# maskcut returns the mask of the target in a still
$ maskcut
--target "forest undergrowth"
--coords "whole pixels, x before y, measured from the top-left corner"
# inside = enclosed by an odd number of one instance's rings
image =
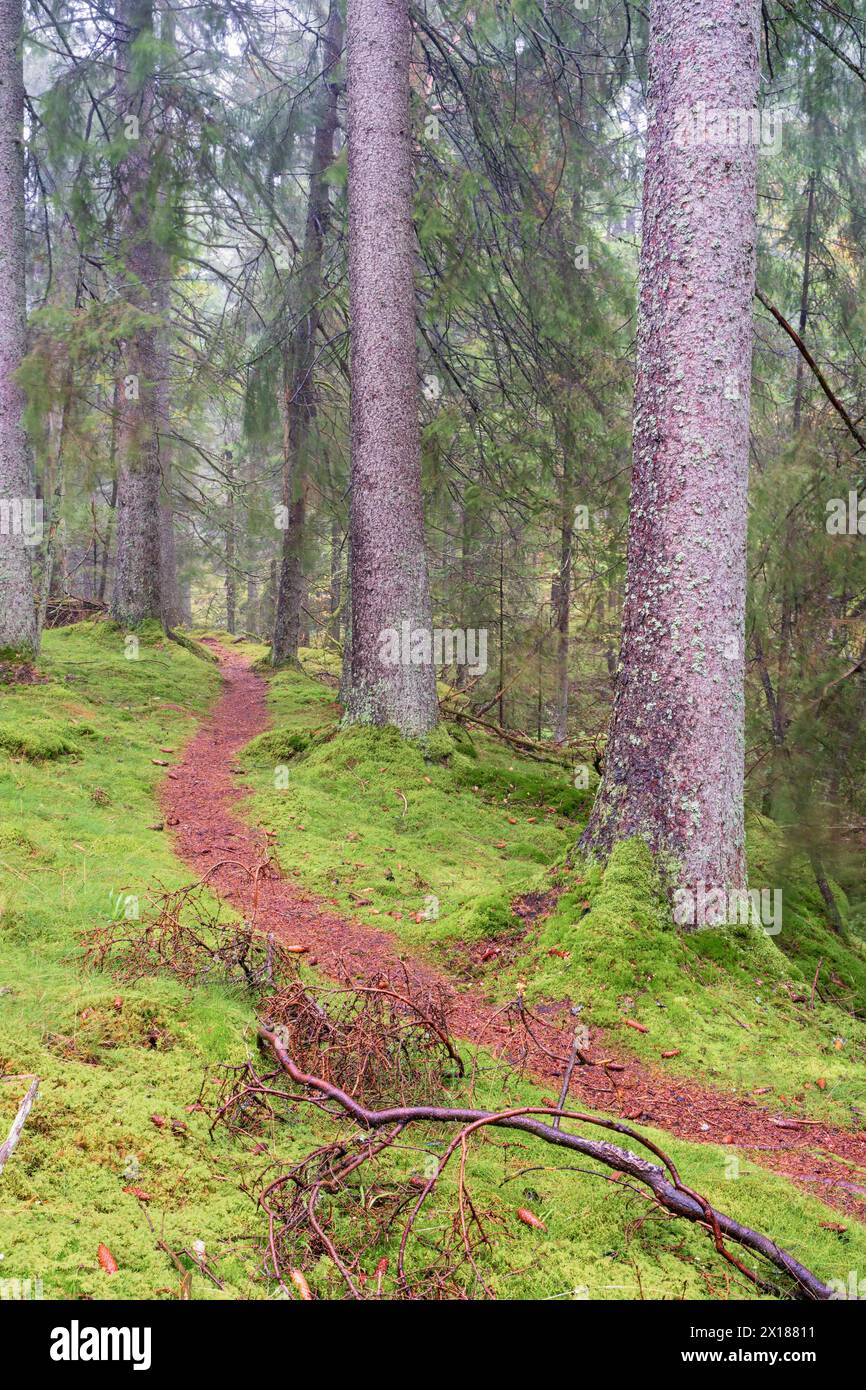
[[[286,1297],[271,1275],[256,1182],[276,1160],[289,1167],[334,1138],[334,1121],[292,1105],[257,1134],[214,1129],[201,1084],[219,1085],[234,1067],[261,1066],[256,1005],[246,981],[187,978],[165,968],[138,977],[85,957],[96,931],[112,929],[135,938],[191,876],[174,855],[156,803],[157,785],[219,690],[215,667],[153,629],[142,633],[136,659],[127,659],[123,634],[109,624],[83,624],[49,633],[33,682],[6,688],[0,737],[3,975],[0,985],[0,1123],[7,1127],[32,1074],[41,1078],[38,1098],[4,1178],[0,1206],[3,1277],[43,1280],[44,1297]],[[284,671],[269,686],[275,729],[251,745],[245,759],[256,789],[248,813],[274,830],[282,867],[359,919],[385,928],[447,969],[460,942],[466,985],[505,999],[522,980],[528,999],[571,997],[592,1027],[676,1075],[700,1062],[724,1087],[770,1088],[767,1102],[860,1128],[863,1029],[854,1015],[862,1005],[859,944],[834,940],[811,907],[805,881],[799,908],[822,967],[812,993],[813,956],[785,955],[785,941],[682,937],[666,925],[644,863],[628,850],[603,875],[568,859],[587,801],[566,768],[517,757],[485,734],[457,729],[424,746],[403,743],[388,731],[338,730],[333,669],[322,676]],[[719,1257],[703,1231],[662,1214],[631,1186],[515,1136],[483,1134],[472,1141],[465,1178],[486,1237],[474,1267],[460,1259],[446,1294],[529,1298],[750,1297],[759,1293]],[[860,1227],[742,1156],[734,1182],[726,1146],[690,1143],[641,1125],[703,1197],[775,1239],[827,1281],[863,1266],[866,1238]],[[378,1219],[414,1191],[443,1153],[443,1136],[425,1132],[388,1150],[369,1179],[327,1200],[327,1218],[343,1247],[358,1238],[363,1281],[393,1296],[399,1225]],[[484,1053],[459,1046],[468,1080],[451,1071],[439,1080],[447,1105],[540,1105],[544,1093]],[[419,1226],[417,1259],[455,1241],[456,1170],[446,1172]],[[300,1231],[290,1258],[317,1297],[342,1297],[346,1287],[316,1240]],[[300,966],[303,982],[315,991],[327,984],[313,966]],[[771,852],[770,829],[762,823],[755,853]],[[200,910],[213,917],[218,905],[205,891]],[[528,918],[512,911],[514,901],[532,904]],[[322,670],[321,654],[305,653],[308,666]],[[649,1032],[624,1026],[625,1013]]]

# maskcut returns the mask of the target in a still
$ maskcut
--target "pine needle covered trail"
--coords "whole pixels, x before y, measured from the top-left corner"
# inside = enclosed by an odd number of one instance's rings
[[[180,856],[232,906],[284,940],[307,947],[321,971],[372,980],[400,971],[413,991],[442,993],[455,1035],[516,1062],[517,1050],[531,1075],[556,1093],[574,1042],[569,1027],[545,1025],[543,1038],[509,1028],[506,1014],[476,991],[457,990],[449,978],[427,962],[408,957],[405,946],[384,932],[336,915],[322,899],[272,872],[256,872],[270,853],[266,835],[240,818],[237,805],[248,789],[240,785],[235,755],[269,724],[266,681],[252,670],[246,657],[205,638],[219,658],[225,685],[223,695],[170,772],[163,789],[163,807]],[[823,1200],[862,1219],[866,1208],[866,1135],[799,1118],[775,1116],[745,1099],[657,1073],[637,1060],[617,1054],[615,1071],[595,1065],[576,1065],[571,1074],[570,1091],[603,1111],[646,1123],[692,1142],[726,1144],[806,1187]],[[614,1051],[596,1030],[591,1030],[590,1060],[614,1058]]]

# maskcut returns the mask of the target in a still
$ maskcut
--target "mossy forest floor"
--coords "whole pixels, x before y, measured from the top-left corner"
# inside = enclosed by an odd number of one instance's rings
[[[267,1298],[281,1295],[263,1271],[263,1219],[242,1186],[257,1165],[249,1143],[214,1132],[196,1104],[205,1072],[256,1055],[254,1009],[242,992],[214,986],[186,989],[169,977],[129,985],[87,967],[81,956],[85,934],[112,920],[146,918],[158,893],[186,883],[246,844],[243,825],[218,844],[191,840],[192,826],[168,826],[166,808],[188,775],[216,817],[215,780],[251,790],[234,813],[264,827],[303,914],[286,928],[345,923],[451,979],[457,998],[502,1007],[520,992],[534,1009],[569,1000],[590,1031],[592,1056],[622,1058],[622,1097],[599,1091],[597,1108],[638,1107],[635,1123],[672,1156],[685,1180],[723,1210],[768,1234],[823,1278],[850,1285],[850,1271],[866,1271],[866,1235],[854,1210],[866,1185],[866,1049],[866,963],[860,941],[832,934],[804,866],[784,861],[770,822],[751,821],[754,881],[784,886],[785,927],[775,940],[746,931],[679,934],[670,925],[644,854],[625,846],[604,874],[572,857],[592,788],[576,789],[568,765],[519,758],[485,734],[448,726],[425,745],[407,745],[390,731],[339,729],[335,675],[320,653],[305,653],[306,672],[281,671],[267,682],[271,730],[250,739],[234,771],[218,746],[190,761],[181,752],[221,689],[217,669],[201,646],[183,647],[146,628],[134,644],[108,623],[80,625],[47,633],[38,683],[0,689],[0,1130],[5,1134],[32,1073],[40,1077],[40,1095],[0,1183],[0,1279],[40,1280],[47,1298]],[[719,1259],[703,1231],[665,1218],[634,1190],[526,1144],[508,1144],[479,1137],[467,1169],[474,1202],[496,1238],[485,1252],[485,1274],[501,1298],[756,1298],[757,1292]],[[844,1216],[757,1161],[772,1156],[731,1143],[715,1122],[693,1143],[669,1117],[695,1080],[739,1100],[813,1180],[849,1209]],[[498,1067],[482,1048],[474,1104],[537,1103],[550,1092]],[[299,1157],[322,1140],[326,1121],[300,1106],[267,1142]],[[320,1252],[298,1249],[297,1258],[317,1296],[340,1297],[344,1290]],[[395,1192],[425,1166],[424,1154],[406,1150],[382,1163],[381,1192]],[[447,1178],[426,1215],[429,1238],[452,1218],[454,1189]],[[844,1166],[820,1152],[826,1124],[845,1131]],[[349,1202],[334,1201],[329,1215],[337,1231],[356,1219]],[[645,1087],[628,1089],[629,1068],[657,1086],[650,1111]],[[111,1250],[119,1271],[109,1275],[98,1261],[99,1244]],[[265,653],[251,644],[233,644],[232,652],[251,662]],[[515,1218],[522,1206],[545,1222],[543,1232]],[[218,1284],[199,1272],[201,1242]],[[442,1134],[429,1136],[429,1154],[441,1154]],[[386,1239],[368,1269],[393,1252]],[[179,1256],[185,1278],[158,1241]]]

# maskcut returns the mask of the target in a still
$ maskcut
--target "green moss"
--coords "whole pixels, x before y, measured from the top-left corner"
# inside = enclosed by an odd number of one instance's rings
[[[487,735],[473,733],[471,757],[463,751],[466,740],[445,727],[426,740],[404,740],[396,729],[356,725],[341,729],[334,688],[295,670],[281,670],[269,678],[269,700],[276,729],[254,740],[248,749],[256,764],[252,780],[256,794],[249,814],[276,829],[278,855],[287,870],[299,870],[304,880],[351,914],[389,929],[419,948],[448,938],[483,935],[485,915],[478,904],[492,894],[500,901],[496,931],[512,917],[506,903],[522,892],[545,884],[547,867],[566,856],[579,827],[560,807],[575,805],[569,770],[558,765],[527,767]],[[295,739],[314,735],[306,751],[289,758]],[[274,779],[275,767],[288,765],[288,776]]]
[[[616,846],[603,873],[596,866],[576,865],[574,889],[564,894],[544,926],[531,956],[497,975],[496,988],[505,997],[519,974],[529,981],[531,997],[570,997],[584,1005],[583,1018],[591,1027],[604,1029],[610,1041],[673,1073],[696,1077],[727,1090],[770,1089],[766,1104],[791,1104],[809,1114],[860,1127],[866,1103],[866,1027],[830,1004],[808,1008],[809,985],[774,939],[748,926],[683,933],[675,929],[647,847],[638,840]],[[649,1030],[643,1035],[625,1025],[626,1017],[640,1023]],[[662,1052],[675,1050],[679,1056],[662,1062]],[[811,932],[820,936],[822,927],[812,919]]]
[[[64,757],[77,755],[80,751],[80,745],[69,737],[69,726],[59,721],[35,719],[23,717],[13,725],[0,722],[0,749],[34,762],[49,761]]]
[[[244,750],[244,758],[254,764],[266,764],[271,765],[287,761],[306,749],[310,743],[310,737],[304,734],[287,730],[272,730],[257,736],[247,744]]]
[[[192,997],[169,981],[149,981],[133,987],[81,969],[80,934],[111,919],[119,895],[137,897],[144,914],[150,894],[187,882],[190,874],[173,856],[166,834],[148,829],[158,815],[153,796],[162,771],[150,762],[163,746],[179,747],[220,686],[216,672],[150,626],[139,632],[139,659],[128,660],[123,632],[107,624],[84,624],[45,633],[40,669],[51,678],[44,684],[8,687],[0,697],[4,727],[76,730],[78,762],[24,761],[0,751],[0,1074],[0,1131],[6,1132],[32,1072],[41,1078],[38,1098],[0,1186],[0,1245],[3,1278],[42,1278],[45,1297],[176,1298],[181,1277],[156,1243],[138,1200],[123,1187],[137,1186],[152,1197],[148,1207],[155,1229],[177,1250],[203,1238],[230,1296],[262,1296],[252,1237],[257,1228],[251,1203],[238,1191],[235,1150],[227,1141],[210,1141],[205,1117],[186,1108],[196,1100],[205,1069],[245,1053],[251,1023],[248,1005],[217,989]],[[120,1273],[107,1277],[96,1260],[100,1241],[114,1253]],[[193,1298],[221,1296],[213,1284],[196,1274],[191,1285]],[[157,1128],[153,1114],[179,1120],[186,1129]]]

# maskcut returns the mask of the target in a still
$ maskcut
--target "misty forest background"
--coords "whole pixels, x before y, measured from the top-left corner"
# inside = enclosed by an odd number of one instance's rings
[[[144,598],[169,624],[196,623],[273,638],[282,662],[310,644],[339,654],[347,635],[350,373],[344,19],[325,5],[233,4],[182,6],[125,0],[111,12],[90,3],[28,6],[25,31],[28,354],[20,368],[37,491],[45,510],[44,542],[32,550],[39,620],[52,625],[111,601],[115,581],[118,474],[126,447],[123,393],[131,339],[154,382],[155,437],[143,446],[158,452],[161,595]],[[580,763],[599,764],[616,677],[625,565],[646,97],[647,14],[638,4],[546,3],[415,9],[410,81],[416,254],[417,378],[421,428],[425,547],[436,626],[488,630],[489,668],[483,679],[450,669],[478,715],[537,740],[573,740]],[[866,642],[863,545],[827,531],[827,502],[856,488],[862,472],[863,358],[863,19],[832,4],[772,3],[763,7],[760,106],[775,121],[758,161],[758,259],[750,436],[746,786],[749,803],[773,815],[849,890],[864,843],[862,687]],[[850,417],[848,428],[765,300],[793,326]]]

